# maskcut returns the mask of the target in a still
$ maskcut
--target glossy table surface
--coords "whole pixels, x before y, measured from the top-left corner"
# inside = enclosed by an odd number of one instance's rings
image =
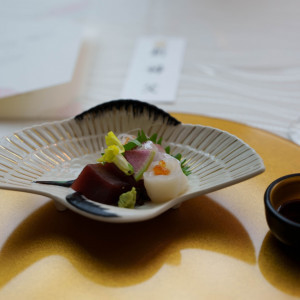
[[[174,113],[174,116],[185,123],[199,124],[216,127],[234,134],[254,148],[264,161],[266,170],[263,174],[233,186],[185,202],[180,208],[172,210],[152,220],[134,224],[112,224],[97,222],[75,214],[70,211],[57,212],[51,200],[41,196],[11,191],[0,190],[0,299],[95,299],[234,299],[287,299],[300,297],[300,260],[298,252],[281,244],[270,234],[265,218],[263,199],[264,192],[271,181],[283,175],[299,172],[300,166],[299,156],[300,152],[299,146],[279,137],[264,131],[229,121],[195,115]]]

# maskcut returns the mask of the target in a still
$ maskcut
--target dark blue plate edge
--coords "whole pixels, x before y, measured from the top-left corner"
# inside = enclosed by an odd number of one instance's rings
[[[100,204],[90,201],[86,200],[80,193],[76,192],[69,194],[66,197],[66,201],[73,206],[83,211],[97,216],[106,217],[120,217],[120,216],[114,213],[110,212],[108,208],[103,208]]]

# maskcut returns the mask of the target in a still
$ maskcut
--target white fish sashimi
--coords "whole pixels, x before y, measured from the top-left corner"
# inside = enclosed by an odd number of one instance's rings
[[[144,143],[143,143],[140,149],[151,150],[155,152],[155,156],[153,160],[155,162],[156,160],[156,162],[160,160],[164,160],[165,156],[171,156],[169,155],[165,152],[165,150],[161,145],[153,143],[152,141],[148,141]]]
[[[123,145],[127,143],[127,142],[136,138],[136,136],[126,133],[121,133],[123,134],[119,134],[117,138],[118,138]]]
[[[182,171],[179,161],[175,158],[169,155],[165,154],[163,159],[166,164],[166,168],[171,172],[167,175],[156,175],[152,169],[160,162],[158,161],[152,162],[147,171],[143,174],[144,183],[147,193],[150,198],[152,202],[158,203],[165,202],[174,198],[183,193],[187,189],[188,185],[188,181],[186,175]]]
[[[143,173],[144,185],[148,195],[151,201],[157,203],[165,202],[174,198],[178,196],[186,191],[188,187],[188,181],[186,175],[182,171],[180,163],[177,159],[170,155],[166,153],[165,149],[160,145],[148,140],[140,146],[134,149],[137,151],[140,150],[142,151],[147,150],[155,153],[152,162],[146,171]],[[153,169],[157,164],[158,166],[160,161],[164,161],[166,165],[166,169],[170,171],[167,175],[158,175],[154,173]],[[133,138],[130,134],[122,134],[117,137],[124,143]]]

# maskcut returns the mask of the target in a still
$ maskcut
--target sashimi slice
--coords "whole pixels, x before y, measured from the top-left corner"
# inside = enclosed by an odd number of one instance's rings
[[[133,149],[135,150],[130,150],[125,152],[125,157],[128,162],[133,166],[134,172],[134,177],[137,181],[141,179],[143,175],[143,174],[148,168],[151,163],[152,162],[155,155],[155,151],[149,150]]]
[[[188,183],[187,176],[183,173],[181,168],[180,163],[177,159],[169,155],[169,157],[164,160],[166,167],[166,169],[170,172],[158,174],[155,171],[155,167],[157,167],[160,162],[155,161],[150,165],[148,169],[143,176],[144,180],[144,184],[148,195],[152,202],[156,203],[160,203],[168,201],[180,195],[185,192],[188,187]]]
[[[101,164],[101,163],[95,164],[87,164],[72,185],[71,188],[85,196],[89,199],[95,201],[106,204],[116,205],[120,195],[125,192],[130,191],[136,183],[135,179],[131,176],[127,176],[112,163]]]

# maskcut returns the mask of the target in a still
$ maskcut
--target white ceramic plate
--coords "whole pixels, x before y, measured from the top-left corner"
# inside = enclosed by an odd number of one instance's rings
[[[53,199],[60,208],[68,208],[87,217],[98,220],[117,223],[142,221],[155,217],[186,200],[243,181],[264,171],[264,165],[262,160],[254,150],[238,138],[228,133],[218,129],[199,125],[182,124],[165,112],[152,105],[143,102],[132,100],[116,100],[99,105],[71,119],[41,125],[25,129],[10,136],[2,138],[0,142],[0,188],[22,191],[44,195]],[[95,163],[105,145],[104,136],[111,130],[116,134],[127,132],[136,133],[141,128],[149,136],[154,133],[163,138],[163,145],[170,145],[172,154],[180,152],[186,159],[192,173],[189,177],[189,188],[182,196],[162,204],[154,204],[149,202],[135,209],[127,209],[101,204],[77,195],[72,189],[59,186],[38,184],[34,181],[47,180],[71,180],[76,178],[86,164]]]

